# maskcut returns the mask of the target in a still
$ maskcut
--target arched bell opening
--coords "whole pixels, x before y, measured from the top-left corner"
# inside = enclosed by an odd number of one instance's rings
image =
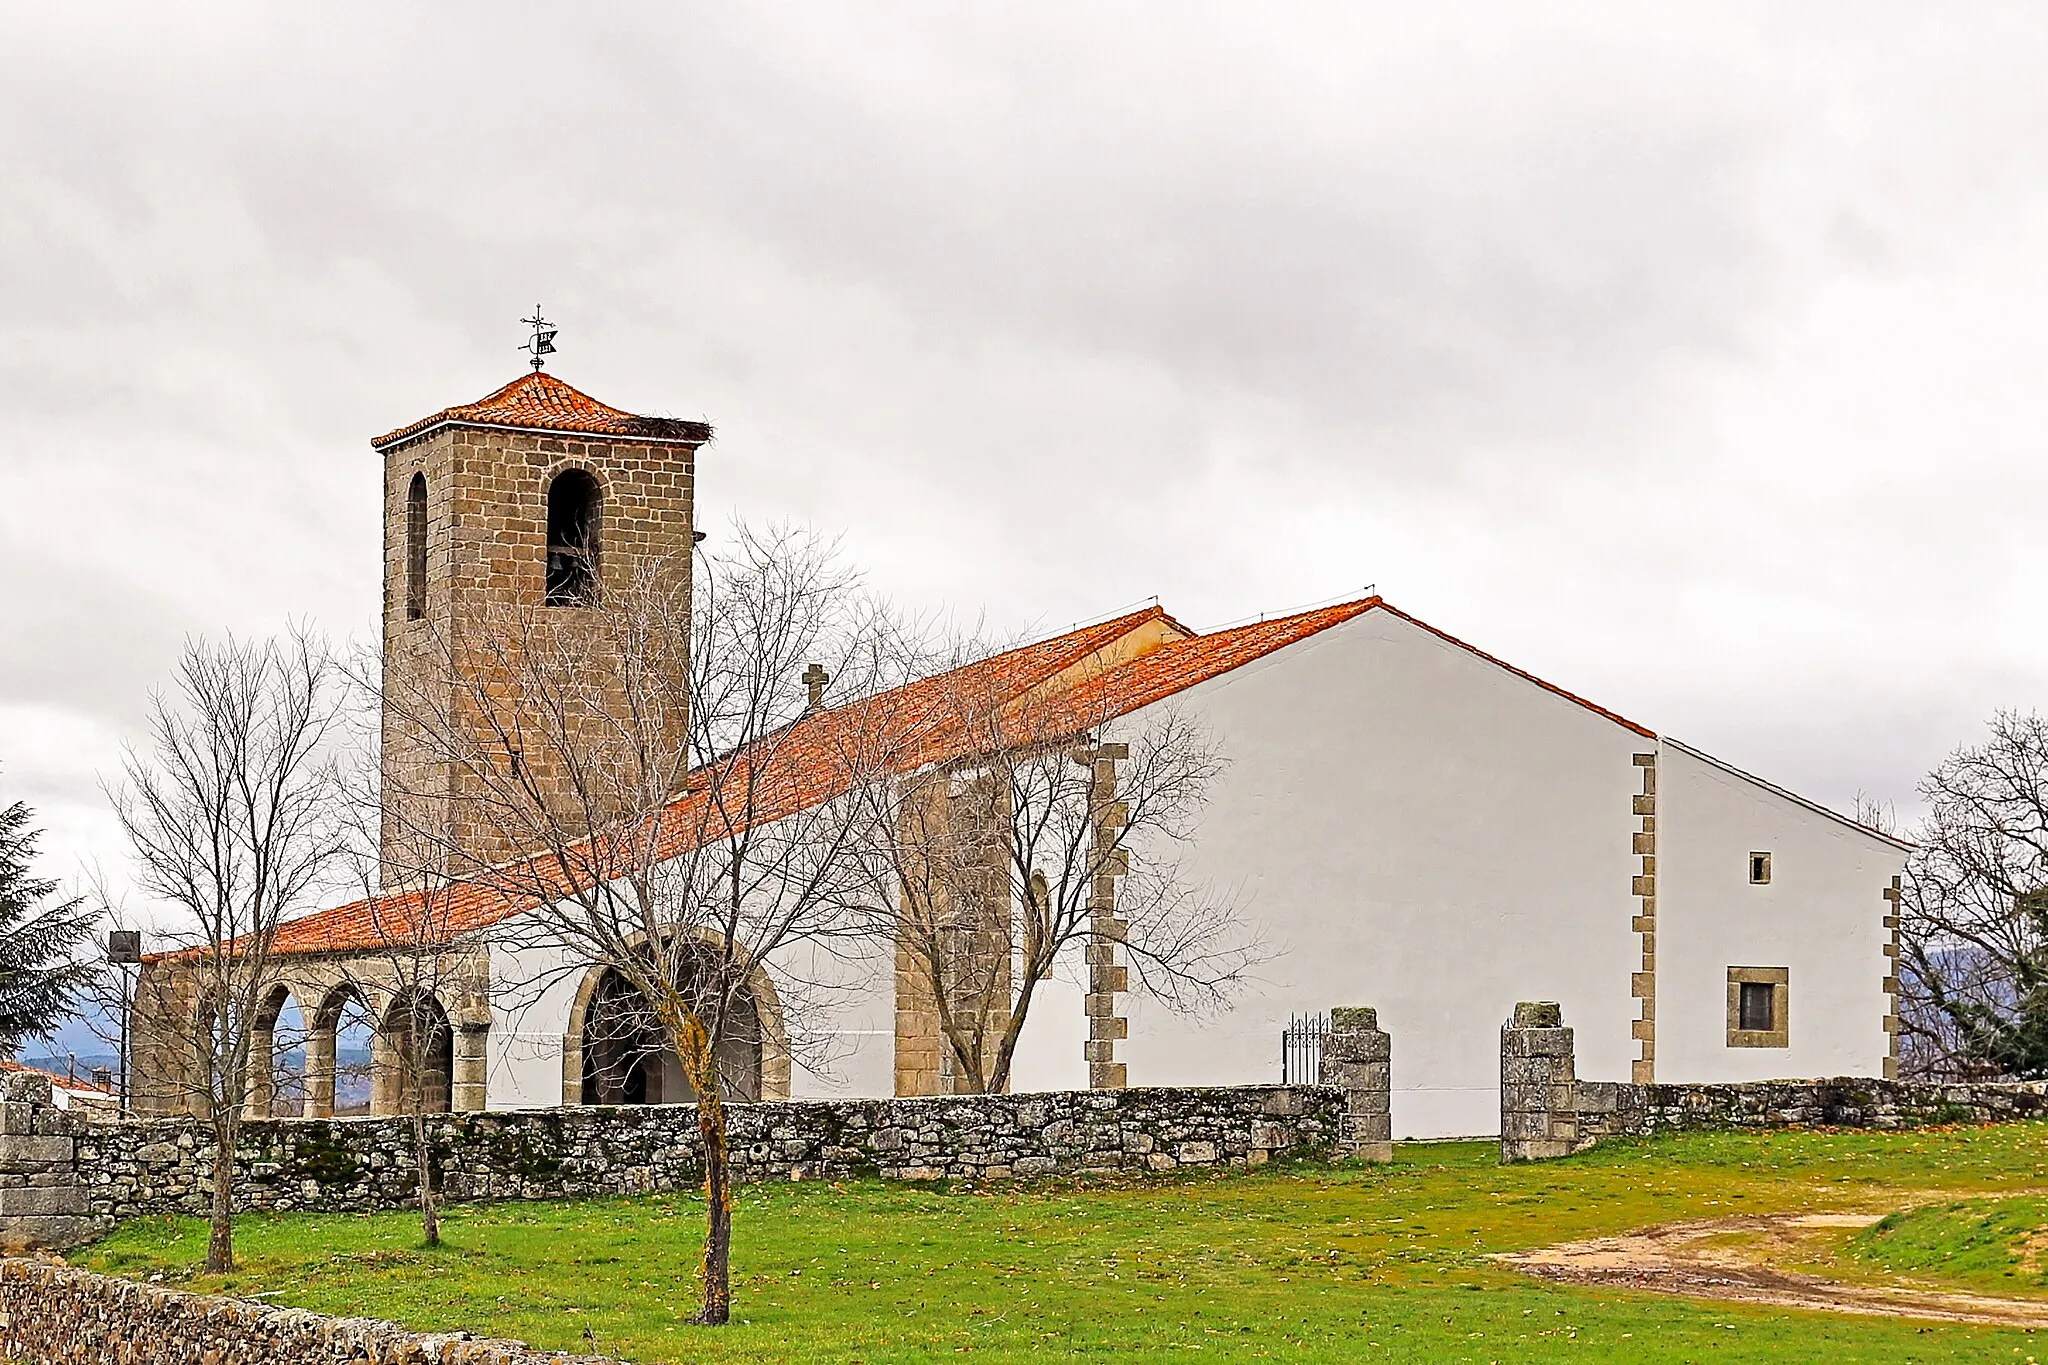
[[[421,619],[425,614],[427,595],[428,550],[428,491],[424,473],[416,472],[409,483],[406,504],[406,542],[405,575],[406,617],[410,620]]]
[[[545,604],[551,606],[588,607],[596,602],[601,565],[602,492],[596,477],[587,470],[568,467],[549,480],[546,498]]]

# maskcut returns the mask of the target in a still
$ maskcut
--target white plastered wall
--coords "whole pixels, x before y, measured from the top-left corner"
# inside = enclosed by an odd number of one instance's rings
[[[1518,999],[1559,999],[1576,1031],[1581,1076],[1626,1080],[1632,1054],[1630,976],[1639,945],[1630,930],[1632,798],[1640,779],[1631,757],[1655,742],[1390,613],[1371,611],[1181,694],[1169,702],[1209,726],[1230,766],[1215,786],[1183,868],[1193,879],[1236,890],[1248,914],[1263,926],[1270,957],[1234,1008],[1209,1020],[1184,1020],[1135,995],[1127,997],[1131,1038],[1118,1047],[1133,1086],[1278,1081],[1280,1034],[1292,1013],[1372,1004],[1393,1038],[1393,1118],[1397,1136],[1487,1134],[1498,1130],[1498,1029]],[[1066,985],[1037,1003],[1017,1067],[1018,1090],[1085,1085],[1080,992]]]
[[[1659,763],[1657,878],[1657,1080],[1668,1082],[1718,1082],[1795,1077],[1880,1076],[1890,1045],[1882,1023],[1888,1011],[1884,890],[1903,867],[1905,849],[1677,743],[1665,741]],[[1788,969],[1788,1044],[1784,1049],[1727,1046],[1727,979],[1730,966]],[[1748,859],[1753,852],[1771,853],[1770,883],[1751,885]]]
[[[766,971],[777,991],[792,1050],[789,1094],[792,1099],[889,1095],[893,1081],[893,985],[887,951],[849,939],[794,944],[770,957]],[[520,941],[519,926],[511,926],[492,950],[493,985],[492,1028],[488,1044],[487,1109],[557,1106],[563,1102],[563,1045],[574,1003],[589,967],[552,944]]]
[[[829,943],[802,943],[770,961],[770,973],[784,993],[784,1016],[792,1036],[791,1099],[887,1097],[892,1092],[894,1073],[893,959],[885,946],[837,938]]]
[[[491,959],[493,975],[492,1025],[487,1048],[486,1109],[555,1107],[563,1102],[562,1040],[583,974],[566,953],[554,945],[501,942],[493,945]]]

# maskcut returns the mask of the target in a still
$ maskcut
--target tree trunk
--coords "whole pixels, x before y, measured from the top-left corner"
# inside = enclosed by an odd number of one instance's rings
[[[427,1125],[424,1113],[416,1109],[413,1118],[416,1153],[419,1175],[418,1183],[423,1243],[428,1248],[438,1247],[440,1243],[437,1194],[435,1189]]]
[[[730,1317],[730,1268],[731,1218],[730,1183],[725,1112],[718,1092],[716,1066],[703,1067],[705,1082],[699,1085],[697,1101],[698,1120],[704,1153],[707,1220],[703,1262],[703,1298],[701,1310],[695,1321],[704,1325],[725,1325]]]
[[[209,1237],[204,1269],[206,1274],[224,1274],[234,1269],[231,1219],[236,1125],[231,1118],[215,1124],[215,1146],[210,1207]]]

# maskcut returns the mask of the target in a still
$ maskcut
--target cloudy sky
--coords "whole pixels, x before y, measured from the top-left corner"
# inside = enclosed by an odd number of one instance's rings
[[[1840,807],[1861,790],[1906,803],[1917,775],[1998,707],[2048,704],[2043,434],[2048,431],[2048,10],[2040,6],[1125,4],[57,5],[5,2],[0,62],[0,438],[0,793],[38,806],[53,873],[121,855],[98,789],[185,632],[268,632],[301,617],[342,636],[371,630],[379,597],[378,465],[367,438],[515,377],[521,317],[539,302],[562,327],[557,374],[612,404],[717,424],[700,466],[704,515],[792,518],[845,533],[850,553],[903,602],[1052,630],[1153,596],[1198,628],[1378,588],[1409,611],[1626,714]]]

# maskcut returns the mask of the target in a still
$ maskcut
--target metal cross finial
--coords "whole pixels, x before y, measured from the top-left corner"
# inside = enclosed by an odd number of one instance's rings
[[[517,348],[530,353],[532,368],[536,371],[543,369],[545,356],[555,353],[554,339],[558,330],[543,317],[540,307],[536,304],[535,315],[521,321],[532,327],[533,333],[528,342]]]

